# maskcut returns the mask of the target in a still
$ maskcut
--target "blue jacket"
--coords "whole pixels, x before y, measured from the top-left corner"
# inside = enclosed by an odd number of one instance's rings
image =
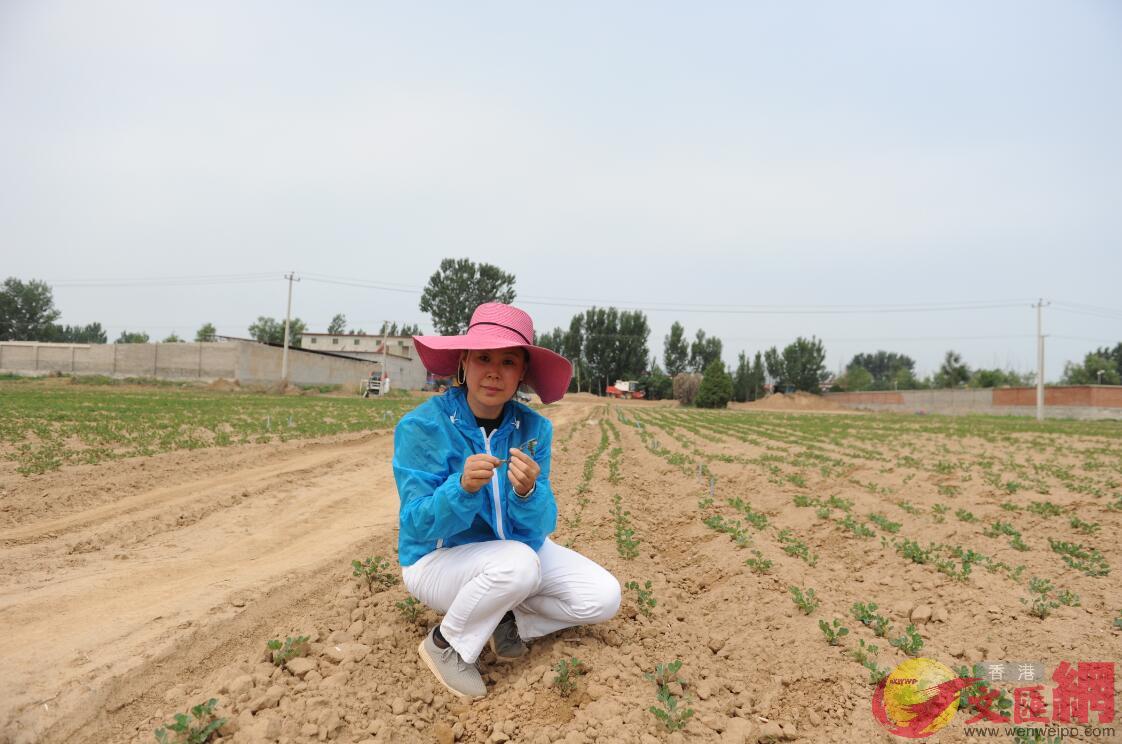
[[[433,397],[404,416],[395,427],[393,467],[400,499],[399,516],[399,561],[402,566],[410,565],[437,548],[498,539],[516,540],[538,550],[556,526],[557,507],[549,481],[553,423],[528,407],[513,400],[505,405],[499,426],[486,438],[468,405],[463,388],[453,387],[441,396]],[[489,453],[501,459],[509,457],[509,449],[536,438],[538,442],[533,456],[542,470],[528,497],[518,497],[507,478],[507,464],[499,465],[491,482],[472,495],[459,484],[466,458],[474,454]]]

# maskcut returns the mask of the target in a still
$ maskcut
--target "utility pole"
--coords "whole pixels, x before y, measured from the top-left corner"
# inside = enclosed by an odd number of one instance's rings
[[[284,277],[289,280],[288,296],[285,322],[282,361],[282,370],[281,379],[285,384],[288,380],[288,353],[290,337],[290,327],[292,292],[292,286],[294,281],[299,281],[294,272],[291,272]]]
[[[387,355],[388,335],[389,321],[383,321],[383,337],[382,350],[383,362],[381,379],[382,377],[382,387],[384,391],[385,386],[384,382],[387,376],[388,370],[388,360]]]
[[[1044,336],[1042,333],[1042,308],[1046,304],[1041,297],[1035,306],[1037,310],[1037,387],[1036,406],[1037,408],[1036,417],[1038,421],[1043,421],[1044,417]]]

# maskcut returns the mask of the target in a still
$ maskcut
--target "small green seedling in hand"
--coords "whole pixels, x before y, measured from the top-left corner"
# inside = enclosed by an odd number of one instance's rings
[[[1045,579],[1034,577],[1029,581],[1029,589],[1033,596],[1029,599],[1022,598],[1021,603],[1030,607],[1029,614],[1044,620],[1054,609],[1059,607],[1060,603],[1047,597],[1053,588],[1051,582]]]
[[[267,641],[267,647],[272,653],[272,663],[279,667],[285,667],[288,661],[293,658],[302,655],[306,652],[309,636],[300,636],[296,638],[288,637],[283,643],[276,639]]]
[[[636,592],[638,609],[647,617],[652,617],[651,608],[655,607],[657,602],[652,595],[652,582],[648,579],[642,587],[635,581],[630,581],[625,584],[625,588]]]
[[[582,662],[574,657],[567,660],[563,659],[558,662],[553,668],[556,674],[553,680],[553,684],[564,698],[568,696],[576,689],[576,679],[585,673]]]
[[[364,561],[352,560],[353,576],[364,578],[371,589],[375,583],[385,588],[398,583],[399,578],[388,570],[390,565],[389,561],[384,559],[380,556],[375,556]]]
[[[404,600],[396,602],[395,606],[406,620],[414,624],[421,609],[421,603],[415,598],[411,596]]]
[[[925,643],[918,633],[914,624],[909,624],[905,631],[905,635],[890,641],[891,645],[898,648],[909,656],[917,656]]]
[[[695,712],[691,707],[679,708],[681,698],[672,691],[670,685],[676,682],[684,688],[687,684],[676,676],[682,664],[680,659],[668,664],[657,663],[655,674],[645,673],[644,677],[649,680],[655,681],[658,686],[657,698],[663,707],[650,706],[649,710],[665,726],[668,731],[673,732],[683,728]]]
[[[162,726],[154,732],[156,740],[160,744],[204,744],[209,741],[212,735],[225,724],[227,719],[214,717],[214,710],[218,702],[216,698],[212,698],[205,703],[190,708],[190,715],[179,713],[175,715],[175,722]],[[173,733],[175,738],[170,738]]]
[[[824,619],[820,619],[818,623],[830,646],[837,646],[841,644],[841,638],[849,633],[849,629],[841,625],[840,620],[835,618],[831,624],[827,623]]]
[[[761,575],[769,573],[774,561],[763,558],[762,551],[754,549],[751,551],[755,557],[747,559],[745,562],[753,572]]]
[[[805,594],[801,588],[791,585],[789,589],[795,603],[803,613],[805,615],[811,615],[821,602],[816,596],[815,589],[807,589]]]

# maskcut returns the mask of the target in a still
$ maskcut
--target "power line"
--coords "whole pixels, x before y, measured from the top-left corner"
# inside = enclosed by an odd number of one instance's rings
[[[522,295],[518,299],[519,304],[576,308],[608,306],[624,310],[638,310],[654,312],[749,315],[815,315],[894,314],[973,311],[1024,307],[1031,300],[1023,299],[874,304],[799,304],[795,305],[661,302],[655,301],[608,301],[586,298]],[[170,276],[123,277],[87,279],[64,279],[46,280],[52,285],[62,287],[190,286],[244,283],[259,283],[283,280],[284,275],[279,272],[256,272],[233,274],[212,274],[174,277]],[[304,280],[323,284],[420,295],[424,288],[408,284],[346,277],[311,272],[302,274]],[[1102,307],[1072,303],[1056,303],[1065,306],[1066,311],[1111,318],[1122,318],[1122,311]]]
[[[284,277],[271,273],[255,273],[253,274],[209,275],[174,277],[149,277],[43,280],[53,287],[89,288],[112,287],[140,287],[216,285],[242,283],[255,283],[275,281]]]

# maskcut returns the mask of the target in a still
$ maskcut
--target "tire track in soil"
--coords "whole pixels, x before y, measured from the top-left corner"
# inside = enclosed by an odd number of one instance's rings
[[[2,696],[0,741],[34,741],[49,729],[63,731],[79,711],[90,712],[127,682],[183,647],[198,632],[223,638],[225,623],[293,577],[317,575],[375,535],[391,533],[398,505],[390,465],[392,439],[382,433],[360,440],[283,450],[266,465],[226,470],[222,450],[193,454],[207,465],[210,475],[153,489],[142,488],[83,514],[69,515],[5,530],[4,564],[12,567],[0,595],[0,620],[6,628]]]

